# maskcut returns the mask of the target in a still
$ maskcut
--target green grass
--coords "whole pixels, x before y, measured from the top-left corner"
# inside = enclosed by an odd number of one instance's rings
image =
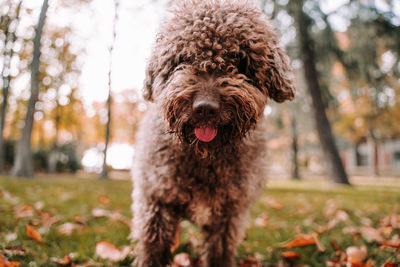
[[[23,266],[56,266],[49,258],[54,257],[61,258],[68,254],[72,255],[74,263],[87,263],[94,266],[127,266],[132,258],[117,264],[105,261],[95,255],[95,243],[104,240],[114,244],[118,247],[129,245],[129,228],[123,223],[105,218],[93,218],[92,211],[95,207],[118,212],[130,219],[131,185],[128,180],[105,180],[83,179],[65,176],[28,179],[18,179],[0,176],[0,254],[4,254],[11,260],[20,261]],[[385,185],[378,182],[354,186],[350,188],[331,185],[323,181],[307,181],[299,182],[272,180],[258,202],[253,206],[246,239],[239,247],[238,260],[253,256],[257,256],[265,266],[273,266],[282,260],[282,244],[294,238],[297,230],[303,233],[312,233],[332,219],[325,216],[324,211],[329,203],[344,211],[349,215],[349,219],[340,223],[332,229],[319,235],[319,239],[327,251],[319,253],[314,245],[290,249],[302,254],[296,263],[312,266],[324,266],[326,261],[334,258],[335,251],[330,243],[334,240],[344,251],[347,247],[366,245],[368,249],[368,258],[373,259],[378,267],[387,261],[400,261],[399,253],[389,248],[380,248],[378,242],[367,242],[361,235],[343,234],[343,227],[357,227],[369,222],[373,227],[378,227],[380,220],[388,214],[400,214],[400,180]],[[197,255],[191,243],[196,243],[201,238],[197,228],[186,222],[182,226],[180,246],[176,252],[187,252],[191,255]],[[64,223],[74,221],[78,215],[84,223],[82,227],[70,235],[62,235],[57,228]],[[60,221],[48,228],[42,227],[38,208],[59,217]],[[27,237],[25,230],[25,224],[31,224],[42,234],[43,242],[39,243]],[[17,218],[16,209],[25,203],[33,207],[34,213],[32,217]],[[15,247],[24,249],[24,255],[9,253],[4,250]],[[400,235],[400,229],[394,229],[384,238],[389,239]],[[275,209],[270,205],[271,199],[283,205],[283,209]],[[256,223],[262,217],[266,218],[266,225],[261,225]],[[103,195],[111,201],[103,204],[99,199]],[[13,233],[17,235],[16,239],[9,236]],[[9,193],[16,199],[10,200]]]

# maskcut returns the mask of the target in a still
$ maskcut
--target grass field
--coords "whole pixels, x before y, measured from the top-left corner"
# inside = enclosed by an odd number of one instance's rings
[[[344,266],[351,256],[346,250],[349,246],[366,247],[366,256],[361,259],[364,265],[358,266],[381,266],[386,262],[400,262],[400,179],[383,182],[378,178],[350,188],[331,185],[327,182],[310,180],[301,182],[272,180],[263,194],[252,210],[245,240],[239,248],[238,261],[243,266],[326,266],[328,261],[337,262],[338,266]],[[126,180],[99,180],[70,177],[50,177],[45,178],[23,179],[0,177],[0,267],[2,260],[21,262],[21,266],[50,266],[79,264],[89,266],[128,266],[133,259],[131,255],[121,261],[115,262],[103,259],[101,255],[95,253],[96,242],[106,241],[118,248],[129,245],[129,232],[131,183]],[[201,237],[197,228],[185,221],[181,226],[180,245],[174,254],[185,252],[194,258],[198,255],[195,248]],[[320,247],[310,242],[310,245],[288,242],[308,238],[312,235]],[[27,233],[27,225],[31,227],[39,233]],[[70,259],[62,261],[65,255]],[[38,241],[39,234],[43,241]]]

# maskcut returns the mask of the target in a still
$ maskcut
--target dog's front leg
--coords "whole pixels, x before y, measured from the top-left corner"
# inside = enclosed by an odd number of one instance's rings
[[[204,247],[205,251],[204,260],[204,267],[232,267],[236,266],[235,260],[236,250],[237,245],[240,241],[242,237],[244,228],[243,225],[243,217],[246,217],[244,213],[243,215],[232,216],[223,219],[223,222],[203,227],[204,237]]]
[[[136,220],[141,222],[135,225],[142,228],[137,230],[139,230],[138,243],[136,248],[137,256],[137,262],[139,267],[163,267],[168,265],[171,260],[171,248],[175,240],[175,235],[179,222],[179,218],[175,215],[173,213],[169,207],[158,204],[153,205],[149,205],[145,208],[143,208],[141,214],[134,214]]]

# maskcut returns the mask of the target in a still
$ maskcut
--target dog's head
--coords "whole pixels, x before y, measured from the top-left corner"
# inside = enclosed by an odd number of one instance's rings
[[[159,103],[163,110],[172,132],[176,133],[181,141],[195,145],[196,149],[204,155],[212,149],[241,139],[255,124],[262,115],[268,98],[281,102],[294,99],[294,89],[291,78],[289,60],[280,46],[276,33],[260,10],[254,5],[246,1],[213,0],[209,1],[193,0],[183,2],[175,11],[173,17],[164,24],[158,37],[147,70],[144,91],[145,99]]]

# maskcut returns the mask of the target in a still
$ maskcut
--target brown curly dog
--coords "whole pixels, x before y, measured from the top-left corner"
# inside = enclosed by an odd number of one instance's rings
[[[269,97],[278,102],[293,99],[295,90],[292,84],[289,60],[280,46],[277,35],[269,22],[255,4],[245,0],[188,0],[179,2],[171,18],[163,24],[148,65],[144,91],[144,96],[149,102],[137,136],[135,163],[133,170],[133,236],[137,241],[136,251],[138,266],[167,266],[171,261],[171,251],[179,223],[185,218],[200,226],[204,235],[203,258],[204,266],[235,266],[236,247],[241,240],[249,209],[265,184],[266,147],[263,111]]]

